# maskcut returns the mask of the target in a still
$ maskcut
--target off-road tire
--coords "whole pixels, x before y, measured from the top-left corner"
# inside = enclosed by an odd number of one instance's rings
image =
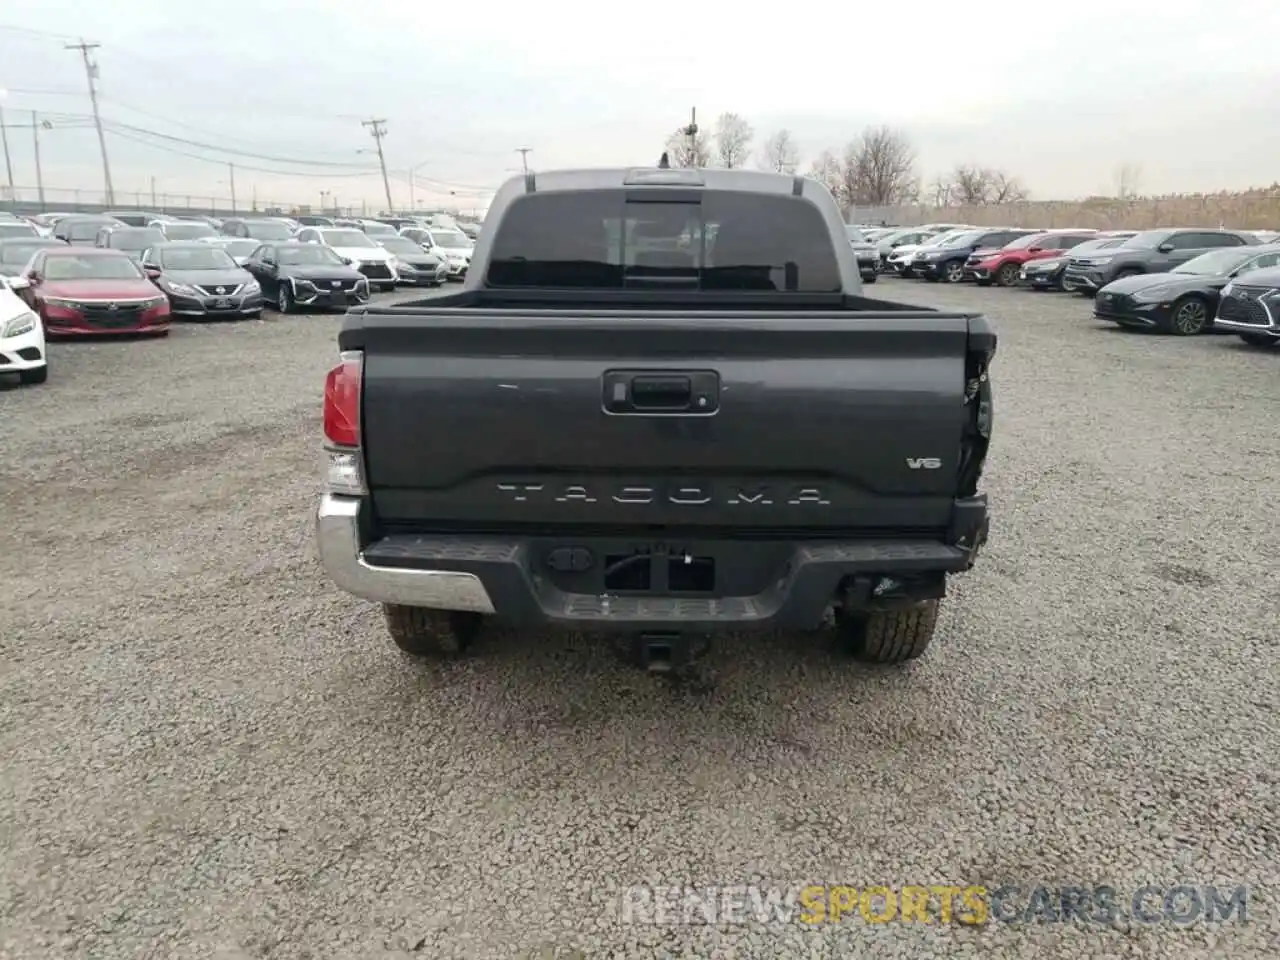
[[[19,380],[22,385],[33,385],[45,383],[48,377],[48,365],[41,366],[43,367],[19,371]]]
[[[913,606],[895,609],[873,610],[840,616],[837,621],[850,654],[856,659],[864,662],[882,664],[897,664],[916,659],[923,655],[931,642],[937,623],[939,601],[935,599],[918,602]]]
[[[446,659],[459,657],[467,651],[483,623],[483,616],[477,613],[388,604],[383,604],[383,612],[391,639],[404,652],[414,656]]]

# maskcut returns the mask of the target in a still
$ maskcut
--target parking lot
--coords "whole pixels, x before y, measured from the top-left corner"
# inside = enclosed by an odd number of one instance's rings
[[[713,650],[705,685],[679,686],[627,668],[591,637],[496,635],[470,660],[444,666],[406,662],[388,641],[378,609],[339,593],[314,559],[311,513],[321,488],[320,404],[323,375],[335,360],[338,316],[294,315],[232,325],[177,325],[166,340],[53,344],[49,383],[33,390],[1,386],[0,713],[1,957],[187,958],[968,956],[1265,956],[1280,936],[1273,889],[1280,869],[1277,798],[1280,505],[1280,350],[1253,351],[1233,337],[1153,337],[1101,325],[1078,297],[884,279],[869,295],[988,314],[998,328],[996,438],[985,481],[995,517],[989,545],[974,571],[956,580],[930,654],[905,670],[873,670],[838,658],[819,637],[726,639]],[[927,884],[1250,887],[1249,923],[996,923],[975,927],[889,923],[628,926],[617,911],[621,887],[639,884]]]

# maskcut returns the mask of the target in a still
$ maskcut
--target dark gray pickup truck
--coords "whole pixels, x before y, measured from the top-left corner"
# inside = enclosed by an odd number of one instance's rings
[[[340,362],[327,376],[324,405],[328,476],[316,523],[320,556],[329,576],[350,594],[381,603],[394,641],[411,654],[452,654],[465,649],[487,620],[621,634],[650,669],[675,669],[716,633],[754,628],[811,630],[832,622],[855,656],[880,663],[918,658],[931,639],[947,575],[970,569],[988,531],[987,501],[978,488],[993,425],[989,370],[997,339],[984,319],[865,298],[838,208],[825,187],[805,178],[743,171],[654,169],[543,172],[510,180],[495,196],[461,293],[392,306],[361,306],[349,311],[339,335]]]

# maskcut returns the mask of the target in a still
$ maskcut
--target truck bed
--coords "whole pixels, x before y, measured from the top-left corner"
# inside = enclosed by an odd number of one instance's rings
[[[340,348],[364,351],[363,446],[373,518],[382,535],[452,533],[645,535],[714,533],[719,538],[938,537],[952,518],[964,427],[967,354],[975,337],[995,339],[982,319],[841,294],[793,298],[783,310],[772,297],[698,295],[696,309],[680,293],[628,303],[628,292],[475,291],[408,304],[351,311],[339,336]],[[663,401],[662,391],[681,381],[707,393],[710,409],[613,411],[610,390],[620,382]]]

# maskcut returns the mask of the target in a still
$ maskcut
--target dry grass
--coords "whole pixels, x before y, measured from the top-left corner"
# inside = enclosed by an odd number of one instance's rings
[[[1101,229],[1143,229],[1170,226],[1193,226],[1280,230],[1280,188],[1279,184],[1266,190],[1205,195],[1178,195],[1128,200],[1098,197],[1077,201],[1029,201],[1012,204],[943,207],[923,206],[896,208],[891,223],[959,222],[983,226],[1054,227],[1085,227]]]

